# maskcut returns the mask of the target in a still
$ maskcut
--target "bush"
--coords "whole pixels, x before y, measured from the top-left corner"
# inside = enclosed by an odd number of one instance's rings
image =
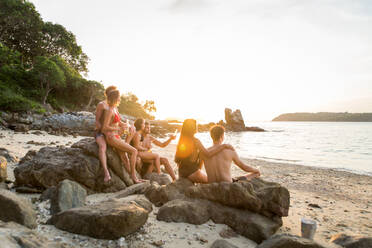
[[[28,99],[21,95],[14,92],[3,84],[4,83],[0,82],[0,109],[2,110],[14,112],[25,112],[31,110],[40,113],[44,113],[45,109],[38,103],[34,101]]]

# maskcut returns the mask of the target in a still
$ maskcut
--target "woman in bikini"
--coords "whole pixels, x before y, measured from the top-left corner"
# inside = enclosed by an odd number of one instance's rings
[[[122,153],[126,152],[130,154],[130,171],[131,177],[134,183],[143,182],[145,180],[138,179],[136,176],[136,172],[135,167],[138,153],[136,149],[122,140],[120,136],[124,131],[124,126],[120,124],[121,119],[117,107],[120,102],[120,93],[118,90],[114,90],[108,93],[107,102],[109,107],[105,114],[104,119],[103,126],[102,130],[105,136],[107,144],[117,149],[118,153]]]
[[[196,120],[192,119],[186,119],[183,124],[179,141],[177,147],[175,158],[175,162],[177,163],[179,170],[179,177],[187,178],[191,181],[195,183],[208,183],[208,179],[206,174],[201,171],[203,163],[201,156],[202,155],[208,158],[213,156],[218,153],[224,149],[229,149],[233,150],[232,146],[228,144],[223,144],[213,147],[208,150],[204,147],[200,140],[194,137],[194,136],[197,131],[197,125]]]
[[[143,163],[154,163],[156,171],[156,173],[160,174],[161,170],[160,169],[160,158],[159,154],[155,153],[151,153],[153,152],[147,148],[143,147],[142,143],[143,141],[144,134],[143,133],[145,126],[145,120],[142,118],[138,118],[134,123],[136,130],[135,135],[134,133],[133,137],[129,138],[129,144],[130,144],[137,149],[138,153],[138,155],[141,159]]]

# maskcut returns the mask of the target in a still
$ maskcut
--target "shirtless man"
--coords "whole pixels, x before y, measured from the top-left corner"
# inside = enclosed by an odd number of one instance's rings
[[[151,151],[152,147],[152,143],[159,147],[163,148],[169,145],[170,142],[176,138],[176,136],[175,135],[171,135],[169,139],[163,142],[161,142],[155,138],[151,135],[150,136],[151,131],[150,124],[149,122],[145,122],[145,125],[142,136],[143,137],[142,146],[150,151]],[[177,179],[176,178],[174,171],[171,166],[167,158],[163,157],[160,157],[160,165],[164,165],[165,169],[170,176],[172,177],[173,181]],[[154,168],[152,163],[146,170],[144,173],[144,175],[148,173],[151,173]]]
[[[205,167],[207,173],[208,179],[208,183],[219,182],[233,182],[231,175],[231,167],[232,161],[243,170],[249,173],[244,176],[238,178],[244,180],[249,180],[256,177],[260,177],[260,172],[256,169],[249,166],[242,161],[240,159],[238,155],[235,150],[225,149],[219,153],[212,157],[208,159],[203,158]],[[224,140],[224,128],[218,125],[214,125],[210,130],[210,134],[213,140],[213,145],[210,149],[214,146],[222,144]]]

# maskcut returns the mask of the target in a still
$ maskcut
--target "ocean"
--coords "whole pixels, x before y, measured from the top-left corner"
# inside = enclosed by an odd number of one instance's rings
[[[234,146],[240,156],[244,158],[265,160],[273,162],[277,162],[297,164],[350,171],[355,173],[372,175],[372,122],[259,122],[255,123],[247,123],[246,126],[257,126],[265,129],[268,132],[249,132],[225,133],[225,142]],[[199,133],[195,136],[198,137],[206,147],[209,147],[212,143],[209,133]]]

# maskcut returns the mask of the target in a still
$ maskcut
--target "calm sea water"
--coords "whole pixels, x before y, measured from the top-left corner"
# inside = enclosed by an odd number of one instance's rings
[[[233,145],[241,157],[246,158],[251,158],[279,162],[290,163],[330,168],[335,168],[365,174],[372,175],[372,123],[344,122],[263,122],[259,123],[249,123],[248,126],[259,126],[269,131],[267,132],[251,132],[229,133],[225,134],[225,142]],[[212,143],[209,133],[198,133],[197,137],[201,139],[204,145],[210,146]]]

